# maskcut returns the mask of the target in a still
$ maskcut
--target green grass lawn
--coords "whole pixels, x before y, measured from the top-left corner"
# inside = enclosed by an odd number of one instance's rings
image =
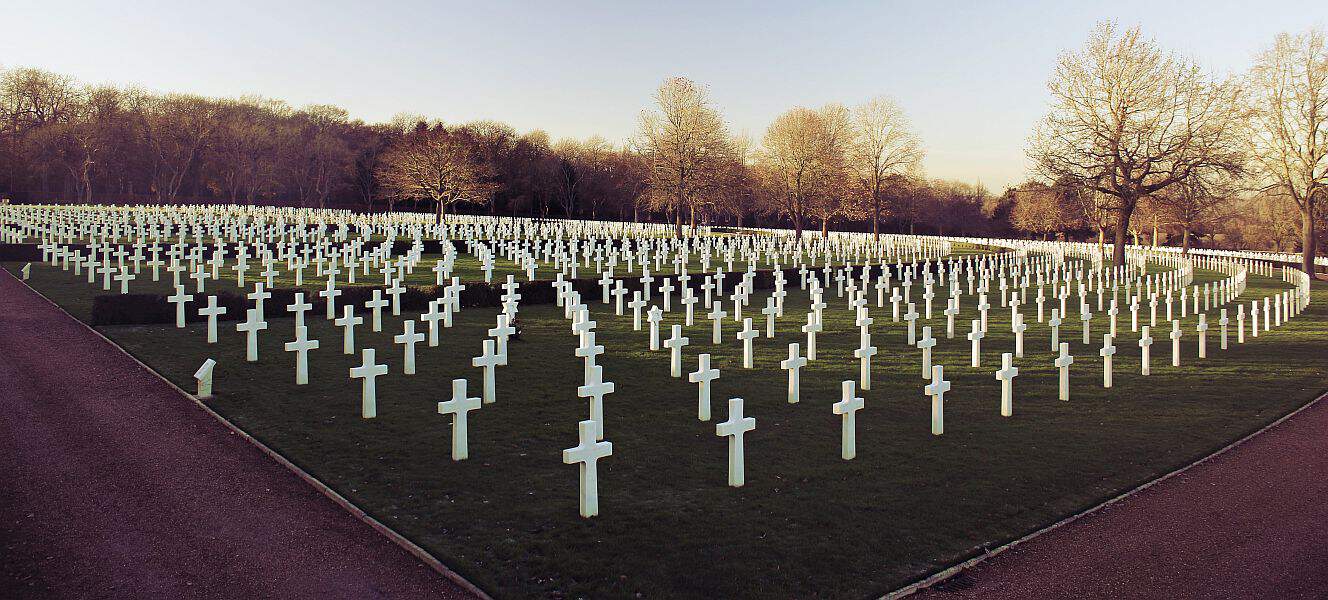
[[[713,384],[713,421],[696,420],[696,385],[668,376],[668,353],[647,351],[647,331],[632,332],[631,319],[588,297],[605,354],[598,361],[618,390],[605,399],[606,433],[615,453],[600,463],[600,517],[582,520],[577,514],[577,468],[561,463],[561,450],[576,445],[577,422],[587,418],[587,403],[575,395],[583,374],[569,322],[553,304],[522,307],[523,340],[510,343],[510,365],[498,370],[498,402],[470,414],[470,460],[450,461],[451,419],[437,414],[436,403],[450,397],[450,379],[465,376],[478,396],[480,371],[469,365],[497,311],[466,308],[436,348],[417,347],[418,375],[401,375],[400,318],[386,319],[383,333],[357,328],[359,347],[374,346],[392,374],[379,379],[378,419],[359,418],[359,384],[346,376],[360,358],[341,355],[341,331],[312,313],[307,323],[322,347],[310,354],[311,385],[294,386],[294,357],[281,348],[293,335],[291,319],[271,319],[256,365],[244,362],[244,338],[224,322],[220,344],[204,344],[204,326],[103,326],[102,332],[187,390],[199,363],[217,358],[215,409],[495,596],[676,597],[850,597],[880,594],[995,545],[1011,540],[1204,455],[1304,404],[1328,386],[1328,286],[1316,282],[1312,307],[1283,327],[1236,346],[1233,310],[1231,350],[1219,350],[1216,310],[1210,311],[1209,359],[1197,361],[1193,315],[1186,320],[1182,367],[1173,369],[1163,323],[1156,329],[1151,376],[1139,376],[1139,351],[1126,308],[1120,311],[1114,389],[1103,390],[1099,349],[1106,315],[1095,315],[1092,345],[1082,346],[1077,318],[1060,330],[1075,356],[1070,402],[1059,401],[1046,324],[1037,324],[1032,303],[1023,308],[1029,324],[1011,418],[999,416],[999,353],[1014,350],[1008,310],[993,302],[981,369],[969,368],[968,321],[975,318],[975,297],[964,295],[955,340],[945,339],[941,293],[930,324],[940,341],[934,356],[954,385],[946,398],[946,434],[932,437],[917,349],[904,346],[904,322],[891,322],[889,305],[873,309],[874,384],[857,419],[858,457],[840,460],[840,417],[830,411],[843,379],[857,379],[857,331],[845,301],[828,290],[825,331],[818,338],[819,358],[803,371],[802,403],[786,403],[786,372],[778,368],[790,342],[802,342],[808,302],[803,292],[791,292],[775,339],[757,338],[755,369],[743,369],[732,316],[725,324],[723,346],[710,345],[710,322],[698,311],[683,369],[695,370],[697,353],[710,352],[723,376]],[[726,487],[726,441],[713,430],[726,416],[726,399],[741,395],[757,428],[747,436],[745,488]],[[33,286],[76,313],[99,290],[55,269],[34,265]],[[1253,276],[1243,302],[1286,288],[1282,282]],[[758,317],[766,295],[758,291],[744,315]],[[683,318],[676,299],[663,331]],[[1221,278],[1201,270],[1196,282]]]

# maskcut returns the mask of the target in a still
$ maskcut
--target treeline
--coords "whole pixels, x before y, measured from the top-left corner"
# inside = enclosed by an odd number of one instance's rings
[[[69,77],[33,68],[0,69],[0,197],[18,201],[107,202],[225,202],[382,210],[457,210],[499,215],[669,221],[689,225],[785,226],[966,234],[1008,233],[999,200],[977,184],[928,180],[918,168],[923,151],[899,108],[882,98],[852,109],[834,105],[815,110],[795,108],[776,120],[759,144],[729,133],[699,86],[679,77],[663,82],[652,108],[642,113],[640,135],[619,146],[600,138],[552,140],[542,130],[521,133],[498,121],[447,124],[412,115],[399,115],[387,123],[365,123],[330,105],[293,106],[263,97],[216,98],[187,94],[160,94],[130,87],[83,84]]]
[[[920,168],[925,149],[901,108],[883,96],[852,106],[795,107],[777,116],[757,140],[731,131],[703,87],[681,76],[664,80],[641,113],[635,136],[620,146],[599,138],[551,141],[543,131],[520,133],[496,120],[449,124],[406,114],[376,125],[351,119],[342,108],[322,104],[298,108],[267,98],[224,99],[82,84],[58,74],[23,68],[0,71],[0,196],[18,201],[153,202],[214,201],[386,210],[466,211],[497,215],[667,221],[681,229],[702,224],[830,229],[963,235],[1023,235],[1113,242],[1116,262],[1129,242],[1302,251],[1308,270],[1325,227],[1323,204],[1328,196],[1328,44],[1321,30],[1278,36],[1243,75],[1221,78],[1208,75],[1196,61],[1166,50],[1135,28],[1123,31],[1102,23],[1081,49],[1061,55],[1047,87],[1052,97],[1047,115],[1032,134],[1028,151],[1037,179],[995,195],[977,184],[929,179]]]

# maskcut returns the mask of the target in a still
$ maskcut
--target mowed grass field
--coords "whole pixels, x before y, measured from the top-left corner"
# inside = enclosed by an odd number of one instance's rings
[[[879,348],[865,407],[857,416],[857,459],[840,460],[840,421],[830,408],[840,397],[840,381],[858,377],[858,336],[846,299],[829,292],[817,359],[802,372],[802,402],[786,402],[787,373],[778,367],[791,341],[803,343],[808,299],[794,282],[775,339],[766,339],[760,310],[768,293],[758,291],[745,313],[759,330],[755,368],[743,370],[730,301],[722,346],[711,345],[711,324],[699,309],[684,356],[684,371],[695,370],[697,353],[709,352],[723,375],[714,384],[711,422],[697,421],[696,385],[669,376],[667,351],[649,352],[647,330],[632,331],[630,312],[618,317],[596,297],[586,297],[606,352],[598,361],[617,390],[605,399],[605,433],[615,452],[600,463],[600,516],[584,520],[577,515],[577,466],[561,464],[561,450],[576,445],[577,423],[588,416],[587,401],[576,396],[583,370],[569,322],[556,305],[527,305],[519,311],[526,335],[509,345],[510,365],[498,369],[498,401],[470,414],[470,460],[450,461],[451,418],[437,414],[437,402],[450,398],[450,380],[465,376],[478,396],[481,370],[471,367],[497,309],[465,309],[435,348],[417,347],[417,375],[401,374],[401,349],[390,338],[402,330],[401,318],[385,318],[384,332],[355,331],[359,347],[374,347],[392,372],[379,380],[378,419],[360,419],[359,383],[347,374],[361,359],[341,353],[341,330],[312,312],[306,321],[321,347],[310,354],[310,385],[294,386],[294,356],[281,349],[294,336],[292,319],[272,319],[260,342],[260,363],[245,363],[243,336],[223,322],[219,344],[205,344],[205,325],[103,327],[101,332],[187,390],[192,373],[205,358],[217,359],[214,408],[496,597],[857,597],[880,594],[1094,504],[1205,455],[1301,406],[1328,388],[1328,286],[1316,282],[1312,307],[1282,327],[1236,345],[1233,307],[1229,350],[1220,351],[1216,309],[1209,311],[1209,359],[1198,361],[1193,315],[1185,320],[1182,367],[1171,367],[1167,323],[1154,329],[1152,376],[1139,375],[1139,350],[1126,307],[1119,317],[1114,389],[1102,389],[1101,335],[1107,331],[1106,314],[1095,312],[1091,345],[1083,346],[1072,295],[1071,317],[1060,331],[1075,357],[1070,401],[1059,401],[1048,326],[1037,322],[1032,302],[1022,307],[1029,324],[1011,418],[999,415],[999,354],[1013,350],[1009,311],[994,300],[980,368],[969,367],[968,322],[976,317],[976,296],[963,295],[955,339],[946,339],[940,292],[929,324],[939,341],[934,357],[954,386],[946,398],[945,435],[929,434],[930,400],[923,394],[919,350],[905,346],[905,327],[871,299],[873,343]],[[726,486],[726,439],[714,435],[730,397],[743,397],[757,428],[746,436],[746,487]],[[35,265],[31,284],[61,305],[76,305],[101,291],[56,269]],[[1288,288],[1282,281],[1253,276],[1243,302]],[[676,295],[662,331],[683,319]],[[1200,270],[1198,283],[1223,277]]]

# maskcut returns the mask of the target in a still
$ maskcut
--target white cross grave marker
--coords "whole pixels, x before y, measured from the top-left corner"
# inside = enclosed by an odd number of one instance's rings
[[[481,399],[477,397],[467,397],[467,380],[463,378],[452,379],[452,399],[439,402],[437,409],[439,414],[453,414],[451,457],[453,461],[460,461],[468,458],[468,413],[481,408]]]
[[[745,482],[744,435],[755,429],[755,418],[743,416],[743,398],[731,398],[728,403],[728,420],[716,425],[716,436],[728,437],[728,485],[732,487],[742,487]]]

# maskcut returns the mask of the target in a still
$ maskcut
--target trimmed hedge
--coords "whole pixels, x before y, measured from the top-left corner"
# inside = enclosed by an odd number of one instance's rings
[[[41,251],[37,243],[0,243],[0,261],[41,261]],[[423,240],[422,245],[422,254],[441,254],[442,240]],[[414,242],[397,240],[392,244],[393,255],[402,255],[409,251]],[[202,247],[202,257],[209,260],[216,248],[216,244],[204,243]],[[75,243],[77,244],[62,244],[64,247],[86,253],[88,244]],[[450,240],[457,252],[464,252],[466,242],[459,240]],[[132,244],[119,243],[111,246],[122,247],[127,251],[132,251]],[[235,244],[226,244],[230,256],[234,256],[233,251]],[[163,241],[163,248],[168,247],[173,241]],[[195,245],[191,241],[184,244],[187,248]],[[368,247],[376,247],[378,243],[369,243]],[[249,244],[252,247],[266,244]],[[302,248],[304,244],[297,244],[297,248]],[[490,240],[484,240],[485,243],[494,243]]]
[[[92,309],[92,324],[99,325],[158,324],[175,322],[175,307],[161,294],[112,294],[95,296]],[[303,290],[296,288],[276,288],[268,290],[272,296],[264,301],[264,318],[277,318],[289,316],[286,307],[295,301],[296,293],[303,293],[305,302],[311,304],[310,315],[324,314],[326,302],[315,290]],[[197,313],[206,301],[206,295],[217,295],[219,305],[228,308],[227,313],[218,319],[229,321],[242,320],[249,305],[248,298],[237,290],[198,295],[186,307],[186,320],[191,323],[206,320]],[[463,308],[501,306],[502,282],[465,281],[460,300]],[[428,285],[407,287],[400,300],[402,308],[413,311],[424,311],[432,300],[443,297],[443,286]],[[524,281],[518,285],[522,305],[555,303],[552,280]],[[372,298],[373,290],[382,290],[386,298],[386,286],[341,286],[342,294],[337,297],[337,307],[353,304],[363,311],[363,305]],[[598,302],[602,295],[599,278],[577,278],[568,280],[587,302]],[[774,270],[757,270],[753,278],[753,288],[758,289],[773,289]],[[730,293],[742,279],[742,271],[725,275],[723,290],[716,290],[717,298]],[[618,277],[629,292],[642,290],[640,277]],[[702,293],[703,274],[694,273],[688,285],[698,295]],[[678,286],[678,275],[656,275],[652,285],[657,289],[666,278]],[[798,268],[783,269],[785,280],[795,285],[799,277]],[[873,265],[873,272],[880,270]]]
[[[40,249],[36,244],[26,243],[0,243],[0,261],[26,261],[33,262],[41,260],[41,253]]]

